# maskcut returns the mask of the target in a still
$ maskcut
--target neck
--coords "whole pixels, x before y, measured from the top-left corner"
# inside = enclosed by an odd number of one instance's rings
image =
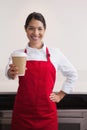
[[[43,43],[37,44],[33,44],[29,43],[28,45],[32,48],[41,49],[43,47]]]

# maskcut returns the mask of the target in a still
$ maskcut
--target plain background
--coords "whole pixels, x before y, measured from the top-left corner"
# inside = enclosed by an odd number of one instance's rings
[[[14,50],[21,49],[25,48],[28,41],[26,34],[24,30],[24,26],[26,18],[31,12],[39,12],[43,14],[46,20],[47,26],[46,35],[45,33],[44,41],[46,45],[50,47],[59,48],[70,61],[76,68],[78,72],[79,78],[77,82],[73,91],[73,92],[86,93],[87,91],[87,57],[86,59],[87,53],[87,0],[36,0],[0,0],[0,92],[7,92],[11,91],[12,92],[16,91],[18,86],[17,82],[17,78],[15,81],[11,80],[8,80],[5,76],[5,68],[8,62],[8,59],[10,55],[10,53],[14,51]],[[57,90],[58,92],[62,85],[64,77],[59,73],[58,79],[56,85],[55,84],[56,92]]]

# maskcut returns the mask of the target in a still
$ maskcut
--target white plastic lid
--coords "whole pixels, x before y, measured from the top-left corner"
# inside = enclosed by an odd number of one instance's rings
[[[16,57],[18,56],[19,57],[27,57],[27,54],[23,52],[21,52],[16,51],[12,53],[12,58],[13,56]]]

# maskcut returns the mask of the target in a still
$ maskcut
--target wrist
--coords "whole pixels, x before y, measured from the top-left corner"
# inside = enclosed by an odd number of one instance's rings
[[[62,100],[66,94],[65,92],[61,90],[61,91],[57,93],[59,94],[57,94],[60,98],[60,100]]]

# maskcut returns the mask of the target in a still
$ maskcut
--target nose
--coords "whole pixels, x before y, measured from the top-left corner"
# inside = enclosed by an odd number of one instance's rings
[[[38,35],[39,33],[38,29],[34,29],[34,33],[33,31],[34,35]]]

